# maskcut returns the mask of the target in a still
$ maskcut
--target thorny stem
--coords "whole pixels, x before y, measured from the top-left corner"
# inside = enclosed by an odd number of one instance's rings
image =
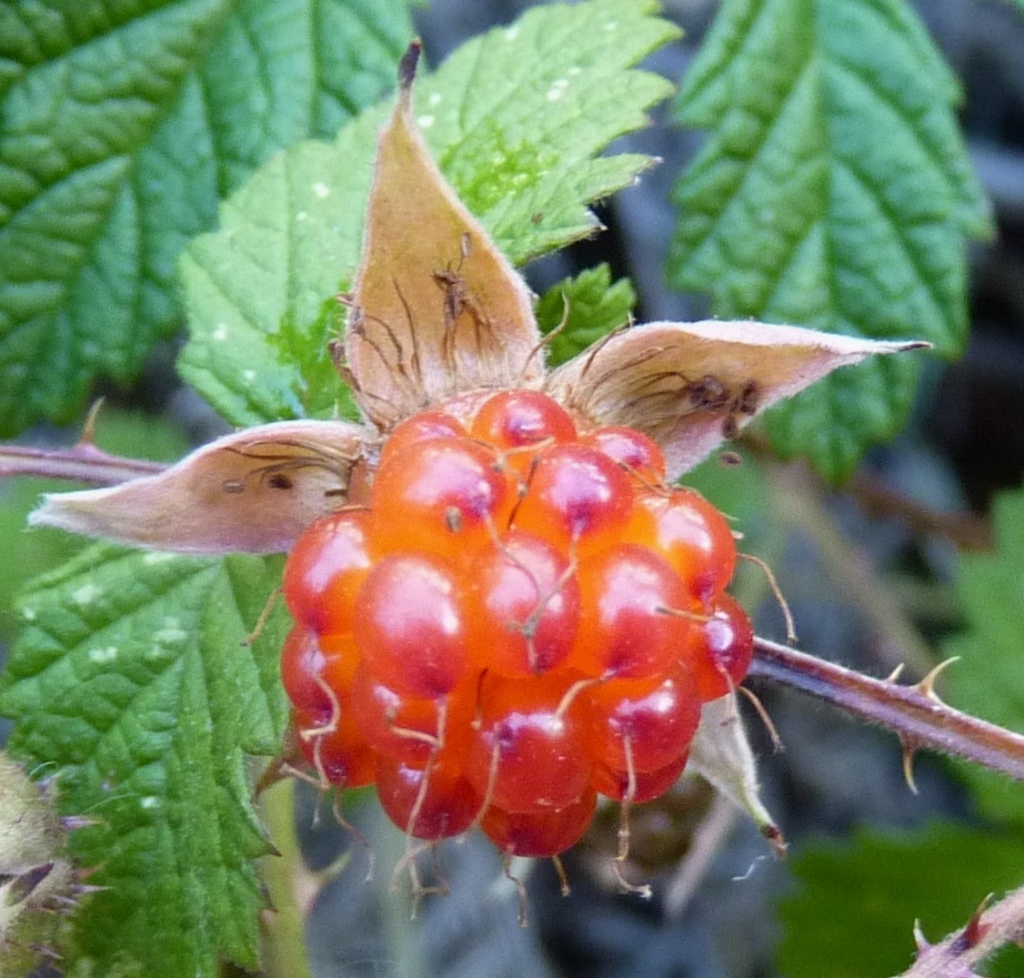
[[[145,475],[151,475],[166,468],[165,464],[110,455],[90,443],[81,443],[70,449],[45,449],[8,445],[0,446],[0,477],[20,475],[61,479],[99,486],[114,485]]]
[[[755,655],[749,674],[774,680],[819,698],[864,720],[888,728],[897,734],[910,755],[920,747],[928,747],[964,758],[1024,783],[1024,736],[978,719],[946,705],[932,692],[930,676],[914,686],[901,686],[890,680],[878,680],[757,636],[754,641]]]
[[[982,962],[1000,948],[1012,942],[1020,943],[1024,938],[1024,887],[1014,891],[990,908],[980,908],[963,929],[950,935],[938,944],[927,945],[920,933],[916,932],[919,948],[917,960],[911,968],[901,974],[900,978],[966,978],[973,973],[969,969]]]

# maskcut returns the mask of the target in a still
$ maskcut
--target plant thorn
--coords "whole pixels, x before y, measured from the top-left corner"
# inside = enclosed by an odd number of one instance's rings
[[[914,775],[913,762],[920,745],[907,736],[902,734],[898,736],[901,742],[902,750],[903,772],[906,783],[913,794],[917,795],[919,792]]]
[[[937,703],[943,704],[941,700],[934,690],[935,681],[939,674],[952,664],[959,661],[960,656],[953,656],[936,665],[924,678],[913,687],[927,698]]]
[[[984,923],[982,917],[993,897],[990,892],[982,901],[972,915],[964,929],[952,944],[951,950],[956,954],[961,954],[974,947],[982,940],[990,929],[991,925]]]

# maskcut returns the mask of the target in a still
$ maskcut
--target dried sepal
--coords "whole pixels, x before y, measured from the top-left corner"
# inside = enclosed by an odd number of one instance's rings
[[[543,365],[538,349],[539,337],[526,285],[445,181],[411,118],[411,86],[419,49],[415,44],[403,58],[397,107],[381,135],[367,215],[364,248],[351,303],[340,368],[365,414],[382,429],[436,401],[467,390],[541,384]]]
[[[618,332],[555,370],[546,382],[548,391],[594,423],[627,425],[641,430],[661,443],[672,479],[691,468],[768,406],[795,394],[840,367],[856,363],[870,355],[898,352],[928,346],[920,342],[877,342],[789,326],[770,325],[753,321],[708,321],[696,323],[652,323]]]
[[[705,704],[702,710],[700,723],[690,747],[687,771],[700,774],[722,794],[752,818],[777,855],[784,855],[786,844],[782,833],[760,799],[755,760],[738,709],[735,693]]]
[[[160,474],[140,478],[113,487],[44,496],[42,505],[30,515],[30,524],[50,526],[141,547],[197,554],[238,552],[267,553],[286,551],[313,521],[346,503],[350,476],[371,433],[363,427],[344,422],[302,420],[268,424],[225,436],[199,449]]]

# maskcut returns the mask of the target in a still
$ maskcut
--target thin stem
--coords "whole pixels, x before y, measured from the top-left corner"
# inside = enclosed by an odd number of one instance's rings
[[[815,696],[864,720],[890,729],[900,737],[905,751],[911,754],[919,748],[928,747],[970,760],[1024,783],[1024,736],[978,719],[954,709],[938,699],[932,688],[932,674],[914,686],[900,686],[892,681],[875,679],[759,637],[755,641],[755,657],[749,675],[771,679]]]
[[[312,978],[304,938],[304,920],[302,891],[308,889],[309,870],[305,867],[296,832],[294,808],[294,779],[284,778],[262,792],[259,801],[261,814],[277,853],[260,858],[258,862],[259,874],[266,888],[273,909],[264,912],[261,919],[262,978]]]
[[[987,909],[981,908],[962,930],[953,933],[938,944],[928,945],[918,933],[919,952],[915,964],[899,978],[960,978],[974,973],[970,969],[982,962],[1002,947],[1012,942],[1019,943],[1024,939],[1024,886],[1006,896],[1002,901]]]
[[[43,449],[9,445],[0,445],[0,476],[29,476],[62,479],[100,486],[117,484],[145,475],[151,475],[166,468],[165,464],[110,455],[89,443],[81,443],[70,449]]]

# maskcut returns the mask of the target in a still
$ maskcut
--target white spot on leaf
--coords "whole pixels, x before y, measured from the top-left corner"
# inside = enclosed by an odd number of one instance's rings
[[[318,181],[312,185],[313,193],[320,199],[324,199],[331,195],[330,188],[322,182]]]
[[[154,643],[166,645],[179,643],[187,639],[188,635],[186,631],[182,628],[180,620],[172,616],[165,618],[163,627],[152,635]]]
[[[436,120],[434,115],[427,114],[417,118],[417,123],[421,129],[431,128]]]
[[[27,621],[34,621],[37,616],[36,610],[32,607],[24,607],[21,612],[23,619]]]
[[[160,799],[156,796],[145,796],[140,799],[139,806],[144,809],[152,809],[158,807],[160,804]]]
[[[211,335],[211,337],[214,341],[221,342],[225,341],[227,339],[229,330],[227,324],[223,323],[218,323]]]
[[[143,559],[144,564],[151,566],[167,562],[174,559],[176,555],[170,552],[164,551],[149,551],[144,554]]]
[[[504,36],[505,36],[506,41],[511,42],[517,38],[520,30],[519,25],[513,25],[507,29]]]
[[[442,94],[435,92],[429,96],[428,101],[428,105],[432,107],[437,106],[442,100]]]
[[[72,599],[77,605],[84,606],[90,604],[103,594],[103,589],[92,583],[87,583],[70,594]]]
[[[88,658],[93,662],[100,664],[110,663],[116,659],[119,651],[116,646],[109,646],[104,648],[99,648],[93,649],[88,652]]]
[[[546,95],[547,101],[552,102],[559,100],[564,94],[569,85],[569,80],[565,78],[561,78],[555,80],[550,87]]]

